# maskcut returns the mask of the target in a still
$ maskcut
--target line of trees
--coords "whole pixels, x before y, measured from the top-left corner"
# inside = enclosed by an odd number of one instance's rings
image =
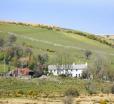
[[[18,67],[22,68],[27,67],[32,70],[37,70],[43,72],[45,70],[47,70],[48,55],[46,54],[39,54],[36,56],[33,54],[32,49],[32,48],[20,45],[17,45],[16,43],[17,37],[14,35],[9,35],[7,39],[5,40],[4,38],[0,37],[0,62],[1,64],[5,64],[9,66],[9,67],[11,66]],[[9,69],[10,71],[10,68]]]
[[[108,80],[113,81],[114,79],[114,73],[113,75],[114,71],[111,67],[111,62],[107,57],[100,54],[98,55],[97,55],[95,59],[90,63],[87,70],[83,71],[82,78],[87,79],[92,78],[90,79],[104,80]]]
[[[71,30],[70,29],[68,30],[69,29],[63,29],[65,32],[70,33],[76,34],[82,36],[84,36],[90,39],[95,40],[101,43],[105,44],[109,46],[114,47],[114,44],[110,42],[108,42],[105,38],[97,36],[93,35],[95,34],[91,34],[84,32]]]

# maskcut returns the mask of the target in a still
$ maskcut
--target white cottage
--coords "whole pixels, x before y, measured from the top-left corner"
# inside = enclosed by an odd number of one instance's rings
[[[87,65],[88,67],[87,63],[83,64],[78,64],[72,63],[74,64],[66,65],[49,65],[48,68],[48,72],[51,73],[56,76],[63,74],[74,77],[81,77],[82,75],[83,70],[87,69]]]

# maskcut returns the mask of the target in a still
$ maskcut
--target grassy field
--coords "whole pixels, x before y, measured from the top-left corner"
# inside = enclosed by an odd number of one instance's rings
[[[77,50],[79,48],[81,50],[80,48],[85,49],[92,49],[94,51],[98,50],[100,51],[113,52],[114,50],[114,49],[113,49],[106,45],[100,43],[91,39],[88,39],[88,38],[71,33],[66,33],[62,31],[49,30],[44,28],[41,28],[37,27],[37,28],[29,26],[24,26],[13,24],[7,24],[1,23],[0,26],[1,36],[3,33],[3,36],[7,36],[8,34],[8,32],[15,33],[19,37],[18,41],[19,43],[26,42],[31,42],[28,44],[41,48],[48,48],[49,46],[56,49],[56,48],[60,48],[60,49],[63,48],[63,49],[68,47],[64,47],[64,46],[68,46],[72,49],[70,46],[74,47],[78,47],[77,49],[75,48],[73,49]],[[37,40],[35,41],[34,39],[34,41],[30,41],[30,39],[22,39],[24,38],[20,36],[24,36],[29,37]],[[53,43],[58,44],[58,46],[56,44],[55,47]],[[37,41],[38,40],[44,40],[42,41]],[[64,45],[62,46],[59,47],[59,45]],[[20,39],[21,37],[21,41]],[[59,51],[58,49],[56,51],[58,50]]]
[[[114,102],[114,95],[109,93],[111,92],[110,91],[112,84],[111,82],[106,82],[96,81],[92,80],[92,81],[87,80],[83,80],[72,78],[66,78],[54,77],[52,76],[45,79],[41,79],[39,78],[27,80],[22,79],[8,78],[0,78],[0,104],[66,104],[65,102],[72,101],[72,103],[70,104],[113,104]],[[68,91],[69,87],[70,89],[75,88],[80,94],[80,96],[76,97],[72,97],[68,96],[68,97],[65,96],[65,92]],[[95,93],[91,94],[90,94],[86,88],[88,86],[90,86],[92,91]]]
[[[0,37],[4,37],[5,40],[7,44],[7,40],[10,34],[14,34],[17,38],[15,45],[21,45],[21,46],[25,45],[32,48],[34,55],[40,54],[43,53],[47,53],[49,56],[49,60],[48,64],[52,64],[56,63],[57,58],[61,58],[62,57],[67,59],[67,62],[85,63],[87,61],[90,63],[94,60],[95,60],[96,56],[103,56],[105,60],[111,61],[111,66],[113,70],[114,64],[114,48],[111,47],[107,45],[80,35],[79,34],[69,33],[66,32],[61,30],[60,31],[56,31],[55,29],[52,30],[44,28],[33,26],[26,26],[18,24],[4,23],[0,22]],[[12,97],[17,97],[22,98],[20,97],[31,98],[36,98],[40,97],[47,98],[54,98],[61,97],[63,98],[66,91],[68,89],[76,88],[81,95],[89,95],[92,93],[110,93],[113,83],[109,82],[98,81],[92,80],[84,80],[73,78],[63,78],[51,76],[45,79],[38,79],[38,78],[27,80],[12,78],[0,78],[0,98],[9,97],[14,98]],[[86,60],[84,54],[86,50],[89,50],[93,53],[90,59],[91,60]],[[78,100],[82,99],[82,102],[89,101],[91,102],[91,99],[93,99],[93,101],[97,101],[97,97],[94,98],[88,99],[91,97],[82,97],[84,98],[75,99]],[[4,67],[3,63],[0,63],[0,72],[4,72]],[[62,100],[56,100],[58,101],[57,103],[55,100],[51,103],[58,104],[62,104]],[[6,103],[7,101],[11,104],[15,103],[19,104],[20,100],[16,102],[10,102],[12,101],[5,99]],[[97,102],[100,102],[101,99],[106,100],[107,97],[102,97],[105,95],[102,95]],[[5,66],[5,71],[7,71],[9,66]],[[4,100],[0,100],[0,103],[3,104]],[[24,103],[29,104],[28,99],[27,101],[28,103],[24,102],[20,102],[26,104]],[[42,104],[46,103],[41,101],[41,104]],[[34,104],[37,104],[37,102],[34,102]],[[82,104],[84,103],[79,103]]]
[[[5,65],[2,63],[0,65],[0,73],[6,72],[10,70],[15,68],[15,67],[7,65],[3,66]]]
[[[65,92],[69,89],[74,89],[74,88],[78,90],[78,92],[82,95],[90,95],[91,93],[95,94],[100,93],[110,93],[111,91],[111,86],[114,85],[110,82],[94,81],[75,79],[77,78],[67,78],[53,77],[49,77],[45,79],[40,79],[36,78],[36,79],[27,80],[11,78],[0,78],[0,97],[31,97],[35,98],[40,97],[61,97],[65,96]]]
[[[112,57],[113,55],[114,57],[114,49],[107,45],[101,43],[95,40],[89,39],[83,36],[77,35],[79,34],[67,33],[63,31],[49,30],[49,29],[32,26],[25,26],[17,24],[5,23],[0,23],[0,36],[3,37],[7,38],[9,34],[15,34],[17,37],[17,43],[22,45],[25,44],[28,46],[32,47],[34,54],[43,53],[48,53],[49,57],[50,55],[49,62],[50,63],[55,63],[55,60],[57,56],[57,54],[60,55],[64,55],[68,56],[69,54],[71,62],[75,62],[77,63],[81,62],[82,63],[86,61],[84,57],[84,54],[85,50],[89,50],[92,51],[94,57],[98,54],[105,55],[103,56],[107,56],[113,61],[114,61]],[[52,52],[48,51],[50,50],[54,52]],[[7,39],[6,40],[7,42]]]

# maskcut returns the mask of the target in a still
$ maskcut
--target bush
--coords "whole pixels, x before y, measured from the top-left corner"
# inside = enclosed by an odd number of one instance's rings
[[[107,104],[107,101],[106,100],[102,100],[101,99],[100,104]]]
[[[111,89],[111,93],[114,94],[114,84]]]
[[[27,95],[31,96],[29,97],[34,97],[38,95],[37,91],[35,91],[29,90]]]
[[[111,92],[111,88],[109,87],[104,87],[101,89],[102,93],[107,94],[109,94]]]
[[[87,50],[86,49],[85,54],[86,59],[89,59],[92,54],[93,53],[89,50]]]
[[[93,90],[88,90],[88,92],[91,96],[92,95],[97,93]]]
[[[9,35],[8,40],[9,44],[10,44],[14,43],[17,39],[18,38],[14,35]]]
[[[22,96],[24,93],[22,90],[18,90],[15,92],[15,96],[18,97]]]
[[[64,104],[72,104],[73,103],[73,99],[72,96],[66,96],[63,101]]]
[[[64,95],[66,96],[70,96],[77,97],[79,96],[79,93],[77,89],[74,88],[70,88],[66,90]]]
[[[91,82],[90,82],[86,84],[85,87],[88,93],[88,94],[93,95],[91,94],[96,94],[97,92],[96,85]]]
[[[55,51],[50,49],[47,49],[48,52],[55,53]]]
[[[66,75],[65,74],[61,74],[60,76],[59,74],[59,77],[64,78],[66,78]]]

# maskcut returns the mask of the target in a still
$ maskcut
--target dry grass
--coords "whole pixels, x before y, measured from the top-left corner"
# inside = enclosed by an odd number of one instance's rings
[[[56,99],[49,98],[45,98],[31,99],[17,98],[4,98],[0,99],[0,104],[64,104],[63,99],[65,98],[54,98]],[[81,95],[80,97],[74,98],[73,99],[73,104],[103,104],[100,102],[104,102],[102,101],[107,102],[104,104],[114,104],[114,95],[110,94],[109,95],[99,94],[101,95],[87,96]]]

